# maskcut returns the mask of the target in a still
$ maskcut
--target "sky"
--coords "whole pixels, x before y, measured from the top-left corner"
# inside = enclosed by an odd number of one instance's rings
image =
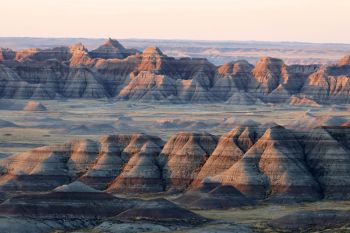
[[[334,43],[350,43],[350,0],[0,0],[0,36],[43,37],[72,37],[103,38],[112,37],[117,39],[134,38],[161,39],[228,40],[281,41],[319,42]]]

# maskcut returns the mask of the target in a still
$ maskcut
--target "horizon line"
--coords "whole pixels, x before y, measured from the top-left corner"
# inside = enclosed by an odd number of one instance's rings
[[[152,41],[156,40],[161,41],[185,41],[208,42],[222,42],[220,43],[229,42],[244,42],[267,43],[285,43],[312,44],[335,45],[350,45],[350,42],[322,42],[300,41],[277,40],[256,40],[252,39],[246,40],[222,39],[200,39],[178,38],[151,38],[131,37],[117,38],[109,36],[107,37],[83,37],[77,36],[79,37],[47,36],[0,36],[0,38],[19,38],[26,39],[24,38],[37,39],[79,39],[102,40],[106,40],[109,38],[116,40],[147,40]]]

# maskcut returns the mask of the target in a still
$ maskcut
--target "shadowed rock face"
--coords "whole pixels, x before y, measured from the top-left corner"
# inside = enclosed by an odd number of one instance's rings
[[[207,219],[197,215],[192,212],[180,207],[173,203],[165,199],[156,199],[149,201],[144,201],[132,208],[114,217],[119,220],[135,220],[139,221],[150,220],[155,222],[164,223],[178,223],[194,225],[203,223],[207,222]]]
[[[89,52],[89,55],[93,58],[112,59],[116,58],[118,59],[122,59],[136,53],[136,50],[128,49],[125,48],[116,40],[109,38],[104,44],[100,46],[96,49]]]
[[[164,146],[159,158],[160,164],[163,168],[163,178],[166,182],[166,188],[168,189],[172,188],[181,190],[187,187],[197,175],[200,169],[206,161],[215,148],[217,141],[215,136],[205,133],[178,133],[169,140]]]
[[[120,90],[119,96],[124,99],[157,100],[164,100],[176,95],[176,85],[175,80],[167,76],[154,74],[155,73],[142,71],[136,76],[130,74],[130,82]]]
[[[261,101],[275,103],[288,103],[301,105],[343,103],[349,103],[348,95],[350,88],[349,81],[350,73],[349,56],[345,56],[337,64],[328,66],[310,65],[295,65],[287,66],[282,60],[263,56],[254,66],[245,61],[230,62],[217,67],[204,59],[181,58],[177,59],[167,56],[158,48],[154,46],[148,47],[141,53],[133,49],[126,49],[116,40],[110,39],[95,50],[89,51],[81,44],[42,50],[38,49],[29,49],[18,51],[13,51],[6,49],[0,49],[0,98],[26,98],[51,99],[63,97],[70,98],[110,98],[149,101],[162,101],[187,103],[192,102],[227,102],[233,104],[251,104]]]
[[[151,193],[162,192],[164,189],[163,184],[162,173],[161,169],[158,164],[157,158],[161,150],[163,143],[160,139],[154,137],[142,135],[141,137],[136,138],[132,138],[131,142],[128,146],[124,151],[130,153],[130,157],[127,163],[123,167],[121,174],[110,184],[107,190],[110,192],[123,193],[145,193],[149,192]]]
[[[135,199],[118,198],[106,193],[92,188],[78,181],[66,185],[60,186],[49,192],[38,194],[34,194],[22,195],[10,198],[6,201],[0,204],[0,216],[13,217],[17,218],[46,219],[70,221],[76,219],[81,221],[88,220],[93,221],[108,218],[114,219],[119,221],[133,221],[156,222],[166,224],[178,224],[195,225],[207,222],[206,219],[188,210],[182,208],[171,202],[164,199],[156,199],[147,201]]]
[[[111,195],[94,189],[80,182],[76,181],[68,185],[60,186],[52,191],[42,194],[23,195],[8,199],[8,200],[0,205],[0,215],[22,217],[32,217],[50,219],[64,218],[67,219],[73,218],[93,219],[113,216],[129,208],[133,205],[132,201],[127,201],[123,199],[116,198]]]
[[[14,123],[13,122],[0,119],[0,128],[13,127],[21,127],[19,126]]]
[[[160,177],[160,170],[157,166],[156,159],[160,151],[163,144],[163,141],[159,138],[142,134],[136,134],[134,135],[119,135],[103,137],[100,141],[100,150],[98,154],[95,154],[95,159],[92,165],[80,178],[83,181],[94,187],[101,189],[104,189],[108,187],[108,192],[123,192],[127,193],[150,192],[157,192],[162,191],[162,181]]]
[[[1,160],[0,165],[2,174],[1,179],[1,190],[14,192],[19,191],[47,191],[52,189],[57,186],[78,178],[82,181],[94,187],[101,189],[105,189],[109,183],[113,181],[120,174],[124,175],[123,167],[130,161],[130,165],[134,159],[130,160],[134,156],[142,156],[154,158],[160,152],[160,148],[163,144],[162,140],[156,137],[139,134],[133,135],[121,135],[111,136],[103,138],[99,141],[85,140],[75,140],[65,145],[47,147],[43,147],[14,155],[5,160]],[[117,187],[114,184],[111,190]]]
[[[198,188],[191,189],[186,192],[181,196],[174,201],[187,208],[194,209],[226,209],[248,205],[252,205],[254,202],[245,196],[235,188],[231,186],[223,186],[219,184],[211,183],[203,183]]]
[[[130,155],[123,153],[124,149],[128,146],[131,140],[131,137],[127,135],[113,135],[100,138],[100,144],[101,142],[99,154],[94,156],[96,156],[96,160],[91,165],[90,169],[84,174],[80,178],[80,180],[98,189],[103,189],[107,188],[108,183],[114,180],[116,176],[120,174],[123,166],[127,160]]]
[[[71,69],[68,75],[67,80],[63,89],[63,95],[72,98],[98,98],[109,97],[108,93],[104,89],[101,83],[98,81],[90,70],[83,68],[77,68],[75,69]]]
[[[192,184],[194,187],[201,184],[201,183],[205,178],[209,178],[217,175],[229,169],[234,164],[242,159],[246,151],[253,146],[262,133],[258,131],[263,130],[263,126],[253,125],[247,126],[245,125],[237,126],[237,127],[228,133],[220,137],[218,141],[217,145],[215,149],[205,163],[196,177]]]
[[[223,100],[231,99],[229,98],[238,92],[243,92],[243,93],[247,91],[252,80],[252,71],[254,66],[245,61],[236,61],[238,62],[227,63],[221,66],[217,70],[217,74],[215,78],[215,82],[213,87],[210,92],[219,99],[225,99]]]
[[[317,183],[312,176],[304,162],[304,156],[302,148],[294,136],[284,128],[279,126],[275,126],[267,129],[263,136],[249,149],[239,161],[232,165],[229,169],[218,175],[212,178],[213,181],[228,185],[232,185],[249,197],[256,198],[264,198],[268,197],[273,200],[277,201],[281,198],[285,200],[289,198],[296,200],[315,200],[320,198],[320,191]]]
[[[350,121],[347,121],[347,120],[340,117],[334,117],[329,119],[326,123],[329,125],[321,127],[326,131],[335,139],[340,142],[343,147],[348,150],[350,149],[350,143],[349,145],[350,139]],[[344,122],[342,121],[345,120]]]
[[[349,127],[347,123],[340,126],[317,127],[309,133],[303,133],[303,137],[295,137],[296,133],[275,124],[261,125],[257,124],[241,125],[219,138],[207,133],[180,132],[164,143],[160,138],[143,134],[105,136],[97,141],[80,139],[61,145],[42,147],[13,155],[0,160],[0,192],[8,193],[49,191],[59,186],[77,180],[99,190],[119,194],[130,194],[189,191],[185,194],[192,200],[198,197],[202,201],[185,203],[201,208],[206,203],[214,208],[216,203],[223,203],[226,199],[225,192],[236,193],[237,200],[251,200],[260,199],[276,202],[293,202],[318,200],[322,198],[331,199],[348,199],[350,195],[349,184],[350,170],[349,151],[347,131]],[[227,200],[233,205],[238,205],[236,200]],[[219,191],[212,193],[217,187]]]
[[[1,48],[0,51],[0,61],[5,60],[10,60],[14,59],[16,55],[15,51],[11,50],[12,49]]]
[[[50,190],[58,186],[70,182],[71,176],[67,170],[66,164],[69,160],[69,156],[68,152],[70,148],[69,144],[61,146],[51,146],[43,147],[14,155],[0,161],[1,172],[2,174],[0,184],[1,188],[0,189],[7,192],[34,191],[43,191]]]
[[[314,129],[305,140],[305,146],[306,160],[311,171],[320,185],[320,186],[326,199],[345,199],[349,198],[350,192],[349,186],[350,184],[348,177],[350,173],[350,161],[349,150],[344,145],[345,138],[341,141],[337,141],[336,138],[331,136],[331,131],[334,135],[338,132],[346,133],[346,131],[342,132],[341,128],[337,130],[331,126],[329,132],[323,128]]]

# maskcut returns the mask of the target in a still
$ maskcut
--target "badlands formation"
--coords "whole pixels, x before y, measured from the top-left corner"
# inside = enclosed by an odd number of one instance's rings
[[[242,60],[218,66],[200,58],[175,58],[167,56],[158,47],[149,47],[142,51],[124,48],[118,41],[110,39],[96,49],[89,51],[81,44],[50,49],[0,50],[0,140],[0,223],[0,232],[116,232],[306,232],[314,230],[349,230],[350,214],[350,128],[349,101],[350,59],[348,55],[332,65],[287,65],[280,59],[263,57],[254,65]]]
[[[157,137],[144,134],[102,136],[99,140],[77,139],[65,144],[41,147],[19,153],[0,160],[0,190],[7,194],[27,192],[46,192],[78,180],[94,189],[113,194],[179,193],[196,191],[209,194],[213,190],[233,192],[243,199],[253,201],[261,200],[276,202],[289,202],[314,201],[324,199],[350,199],[350,159],[347,133],[349,129],[348,125],[336,127],[318,127],[307,133],[301,134],[278,125],[264,125],[246,126],[242,125],[219,137],[206,133],[179,132],[166,142]]]
[[[53,230],[92,229],[91,232],[120,232],[165,231],[195,228],[199,226],[216,227],[218,223],[190,211],[221,210],[266,204],[272,205],[327,201],[345,201],[350,199],[350,164],[348,132],[350,130],[348,122],[340,126],[330,126],[316,127],[308,132],[294,131],[275,124],[241,124],[220,137],[205,132],[199,133],[179,132],[166,141],[158,137],[145,134],[117,135],[102,136],[99,140],[76,139],[64,144],[41,147],[11,155],[0,160],[0,188],[2,204],[0,202],[0,228],[5,231],[14,229],[9,222],[19,219],[20,223],[14,232],[24,232],[27,225],[39,232],[49,232]],[[334,212],[306,212],[302,214],[311,219],[309,224],[320,225],[324,220],[324,228],[347,224],[349,213]],[[265,227],[293,232],[310,226],[303,223],[297,214],[293,213],[264,223]],[[132,231],[118,231],[124,227],[138,230]],[[237,232],[251,232],[251,228],[244,228]],[[297,225],[291,225],[289,221],[299,221]],[[159,196],[167,198],[150,199]]]
[[[126,49],[116,40],[110,39],[96,49],[89,51],[81,44],[77,44],[66,47],[58,47],[50,49],[28,49],[17,51],[6,49],[0,49],[0,98],[48,99],[85,98],[111,98],[117,100],[156,101],[179,103],[225,102],[232,104],[275,103],[287,103],[295,105],[310,105],[344,103],[349,103],[349,77],[350,69],[349,56],[340,59],[338,63],[331,65],[286,65],[282,60],[268,57],[262,57],[255,66],[243,60],[232,62],[217,66],[203,58],[174,58],[163,54],[158,47],[149,47],[141,52],[134,49]]]

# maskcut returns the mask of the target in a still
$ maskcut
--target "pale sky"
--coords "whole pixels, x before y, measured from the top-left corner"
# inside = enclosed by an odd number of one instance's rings
[[[0,36],[67,37],[84,37],[101,38],[112,37],[117,39],[130,38],[175,39],[224,40],[252,40],[275,41],[331,42],[350,43],[350,0],[0,0]]]

